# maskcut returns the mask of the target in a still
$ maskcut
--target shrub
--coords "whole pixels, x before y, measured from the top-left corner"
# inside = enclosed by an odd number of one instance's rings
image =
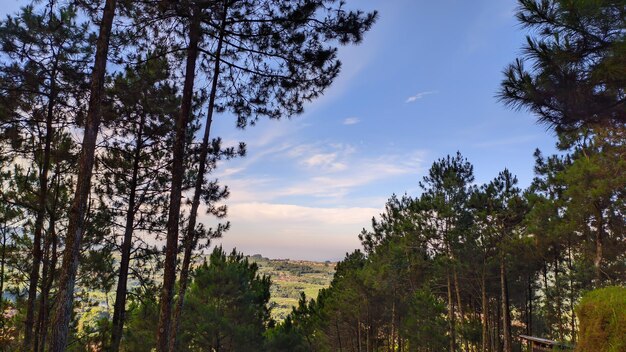
[[[580,322],[579,329],[579,340],[576,348],[576,352],[621,352],[626,351],[626,287],[617,287],[613,286],[591,291],[584,296],[581,301],[576,310],[577,315]]]

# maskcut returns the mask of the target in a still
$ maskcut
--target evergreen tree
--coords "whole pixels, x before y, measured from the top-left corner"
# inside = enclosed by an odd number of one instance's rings
[[[157,332],[158,350],[163,351],[174,346],[167,346],[167,340],[174,341],[176,330],[171,328],[172,301],[176,269],[175,261],[178,248],[178,230],[182,175],[178,175],[184,154],[183,142],[179,137],[185,134],[189,101],[199,57],[209,61],[208,70],[213,82],[203,149],[206,150],[211,121],[214,108],[233,110],[238,118],[238,125],[243,126],[262,116],[277,118],[302,112],[303,103],[318,96],[332,81],[338,72],[339,64],[335,54],[337,48],[325,46],[324,42],[345,44],[359,41],[375,20],[375,15],[344,11],[339,1],[301,1],[290,3],[264,0],[254,1],[229,1],[211,3],[191,1],[183,6],[167,3],[166,13],[175,18],[182,18],[186,26],[183,32],[188,39],[185,78],[181,115],[177,124],[177,136],[174,144],[172,186],[168,218],[168,231],[159,327]],[[191,227],[187,234],[190,238],[185,240],[186,246],[193,246],[195,229]],[[218,92],[227,99],[219,105],[214,101]],[[218,79],[222,71],[230,72],[228,77]],[[212,43],[217,43],[217,51],[208,49]],[[196,212],[192,210],[191,219],[195,220]],[[192,207],[199,202],[192,200]],[[201,172],[199,178],[205,177]]]
[[[84,228],[84,223],[91,186],[91,179],[93,167],[95,160],[95,150],[101,118],[101,108],[104,91],[104,84],[111,32],[117,4],[117,0],[106,0],[100,23],[93,68],[91,74],[89,100],[80,157],[78,164],[78,170],[75,193],[71,208],[60,276],[55,308],[53,333],[51,342],[53,350],[60,351],[66,348],[73,303],[73,299],[80,249]]]
[[[270,321],[268,304],[270,296],[270,277],[259,275],[256,263],[250,263],[242,254],[234,251],[228,256],[220,247],[216,247],[210,256],[209,263],[205,263],[196,270],[193,283],[190,288],[181,326],[181,350],[204,351],[208,350],[235,351],[258,350],[264,343],[264,332]]]
[[[37,186],[33,185],[33,201],[27,206],[33,215],[32,236],[32,266],[30,271],[27,307],[23,342],[25,350],[32,348],[37,294],[44,252],[43,243],[45,220],[53,215],[47,213],[50,197],[50,181],[54,166],[62,152],[56,151],[63,142],[63,134],[74,115],[80,112],[80,106],[74,106],[66,102],[83,100],[85,92],[84,65],[79,62],[90,54],[86,36],[86,25],[77,23],[76,8],[58,6],[52,1],[40,7],[29,6],[24,8],[14,17],[10,16],[0,25],[2,51],[9,60],[4,62],[1,69],[2,86],[12,101],[7,101],[3,127],[12,141],[14,155],[31,161],[37,176]]]
[[[171,145],[172,116],[176,114],[179,102],[175,87],[169,83],[169,69],[165,59],[149,61],[137,67],[126,67],[124,74],[117,74],[109,91],[110,106],[106,114],[105,124],[110,130],[106,139],[106,154],[101,157],[98,166],[99,181],[96,186],[113,214],[114,233],[121,233],[121,244],[116,238],[113,242],[121,254],[117,283],[112,333],[111,350],[118,351],[124,324],[129,273],[132,259],[155,260],[156,249],[147,243],[149,236],[156,239],[162,230],[164,221],[166,192],[169,185],[169,178],[165,176],[169,161],[166,151]]]
[[[506,103],[515,107],[527,109],[538,115],[540,121],[559,130],[572,130],[584,126],[626,123],[626,107],[624,95],[626,84],[625,62],[626,58],[625,11],[622,1],[608,0],[595,1],[583,0],[519,0],[518,21],[532,31],[533,35],[527,37],[527,44],[522,48],[524,55],[506,69],[500,97]]]
[[[456,335],[456,324],[457,308],[461,326],[464,324],[464,315],[461,289],[459,277],[460,264],[458,257],[461,252],[461,247],[465,245],[465,235],[469,226],[469,206],[468,202],[472,191],[471,184],[474,180],[473,167],[459,152],[454,156],[448,156],[439,160],[434,163],[420,185],[424,191],[422,199],[430,205],[428,225],[433,236],[431,244],[443,261],[446,272],[446,280],[450,343],[449,351],[454,352],[457,344]]]

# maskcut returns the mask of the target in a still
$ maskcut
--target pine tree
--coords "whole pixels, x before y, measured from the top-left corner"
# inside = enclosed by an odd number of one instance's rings
[[[595,1],[583,0],[519,0],[518,19],[521,25],[532,30],[533,35],[527,37],[527,43],[522,49],[525,55],[507,68],[499,97],[506,103],[514,107],[527,109],[539,116],[539,121],[559,130],[571,130],[586,126],[626,123],[626,105],[623,91],[626,86],[626,72],[624,63],[626,59],[625,10],[622,1],[608,0]]]
[[[13,99],[6,107],[7,116],[4,122],[7,131],[13,131],[13,151],[21,157],[32,161],[37,173],[36,199],[30,207],[34,214],[32,255],[32,266],[29,280],[28,299],[23,340],[25,349],[32,349],[37,292],[43,255],[42,243],[50,192],[50,178],[55,160],[60,154],[55,150],[65,128],[79,107],[69,106],[65,102],[81,100],[85,92],[84,67],[78,63],[89,54],[85,33],[86,26],[77,22],[76,8],[70,7],[60,7],[51,2],[41,7],[28,6],[22,9],[17,16],[7,18],[1,25],[2,50],[10,60],[1,67],[3,86]]]
[[[174,17],[183,18],[187,25],[184,37],[188,38],[185,80],[180,118],[176,128],[178,137],[184,135],[187,112],[185,96],[192,93],[196,67],[200,52],[203,59],[209,62],[206,66],[214,82],[222,82],[219,88],[214,84],[211,94],[225,98],[221,104],[215,103],[215,97],[211,99],[219,110],[229,109],[236,113],[240,127],[253,122],[261,116],[280,117],[300,113],[304,103],[318,96],[332,81],[338,72],[339,66],[334,47],[324,47],[323,41],[337,41],[343,44],[360,41],[363,34],[375,20],[376,15],[342,11],[340,2],[303,1],[291,4],[264,0],[260,1],[228,1],[212,3],[198,3],[191,1],[183,7],[172,4],[168,10]],[[175,340],[170,330],[173,292],[176,269],[175,263],[178,246],[178,226],[180,215],[180,200],[179,183],[183,181],[178,172],[178,165],[184,157],[182,139],[174,143],[172,185],[168,221],[168,231],[159,327],[157,333],[158,351],[166,351],[166,339]],[[221,50],[207,49],[216,40]],[[214,107],[211,103],[208,116],[212,118]],[[220,71],[228,72],[228,76],[220,78]],[[208,135],[210,124],[209,119],[205,127]],[[230,13],[234,14],[232,18],[223,18]],[[193,240],[186,240],[187,245],[193,244]],[[192,236],[195,229],[187,233]]]
[[[474,180],[473,167],[458,151],[455,156],[448,156],[439,160],[434,163],[420,185],[424,192],[422,196],[424,201],[428,202],[430,207],[430,230],[435,236],[432,244],[436,249],[445,262],[448,312],[450,341],[450,352],[455,351],[457,343],[456,334],[456,308],[461,319],[460,323],[462,328],[464,321],[463,303],[461,299],[461,290],[459,278],[459,263],[458,259],[464,231],[468,228],[467,219],[469,209],[468,202],[471,192],[471,184]]]
[[[117,234],[121,233],[121,244],[117,239],[113,240],[115,248],[119,246],[120,258],[113,318],[112,339],[110,349],[115,351],[119,349],[125,317],[126,299],[131,261],[134,257],[150,259],[156,251],[145,243],[148,236],[157,238],[156,234],[162,230],[165,207],[165,197],[170,178],[164,176],[169,165],[169,160],[166,151],[171,145],[172,116],[176,114],[179,103],[176,87],[167,82],[170,78],[168,65],[165,59],[149,60],[138,67],[126,67],[124,73],[116,75],[108,92],[109,99],[104,123],[108,129],[105,143],[106,153],[100,158],[97,168],[99,178],[96,188],[112,211],[114,230]]]
[[[79,254],[84,227],[84,221],[87,208],[87,203],[90,192],[92,171],[95,160],[95,149],[100,125],[102,100],[104,91],[104,84],[111,32],[117,4],[117,0],[106,0],[100,23],[93,68],[91,75],[89,101],[80,156],[75,193],[71,207],[61,271],[56,301],[52,339],[52,350],[61,351],[66,348],[73,303],[73,297],[79,258]]]
[[[195,349],[229,351],[258,350],[264,343],[264,332],[270,318],[268,305],[270,296],[270,280],[267,276],[258,274],[257,263],[251,263],[240,253],[235,250],[227,256],[221,247],[216,247],[210,257],[209,263],[205,263],[197,269],[190,290],[181,326],[181,350],[191,350]]]

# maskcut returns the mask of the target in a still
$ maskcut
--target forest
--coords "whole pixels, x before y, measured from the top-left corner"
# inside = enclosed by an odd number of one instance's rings
[[[555,137],[558,154],[535,152],[535,179],[524,190],[506,166],[486,184],[477,183],[471,161],[460,152],[437,159],[419,181],[417,194],[390,195],[383,213],[357,235],[362,245],[337,263],[331,283],[313,299],[302,292],[298,305],[282,320],[272,318],[272,277],[251,257],[213,245],[231,226],[227,218],[230,189],[214,176],[217,166],[247,154],[246,143],[227,144],[210,129],[216,116],[225,116],[239,129],[251,128],[262,119],[285,119],[302,114],[307,104],[321,97],[341,74],[340,47],[361,44],[378,20],[378,12],[351,8],[359,2],[338,0],[27,0],[20,10],[0,20],[0,338],[0,349],[8,351],[499,351],[522,351],[526,346],[519,334],[555,339],[584,352],[626,350],[626,151],[626,8],[621,0],[518,0],[517,21],[531,32],[517,60],[504,69],[497,100],[511,108],[527,111]],[[202,222],[203,211],[213,222]]]

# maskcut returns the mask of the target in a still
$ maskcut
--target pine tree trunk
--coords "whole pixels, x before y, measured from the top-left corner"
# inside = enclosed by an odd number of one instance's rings
[[[4,312],[4,298],[2,297],[4,290],[5,265],[6,261],[6,244],[7,240],[6,235],[6,226],[2,231],[2,249],[0,255],[0,261],[1,259],[0,266],[0,312]],[[0,314],[0,329],[4,329],[5,321],[4,314]]]
[[[560,272],[558,254],[556,259],[555,257],[554,266],[555,287],[556,295],[556,312],[558,331],[557,335],[562,341],[564,334],[563,320],[562,313],[562,299],[563,301],[561,290],[561,284],[559,281],[559,276]]]
[[[336,328],[338,341],[339,345],[339,351],[342,352],[343,350],[342,346],[341,335],[338,322],[339,321],[335,320],[335,324]]]
[[[501,320],[502,312],[502,295],[499,295],[496,301],[496,313],[494,317],[495,323],[496,321],[495,328],[495,334],[494,345],[493,351],[497,351],[501,352],[503,350],[502,335],[502,318]]]
[[[193,101],[193,88],[195,77],[196,62],[198,55],[198,44],[200,37],[200,14],[198,9],[194,9],[189,30],[189,44],[187,52],[185,78],[181,106],[181,112],[176,122],[176,128],[172,159],[172,174],[167,229],[166,249],[164,266],[163,285],[160,300],[160,310],[157,334],[157,352],[166,352],[169,346],[168,339],[170,335],[170,327],[172,308],[173,291],[176,278],[176,262],[178,250],[178,230],[180,214],[182,186],[184,172],[183,167],[183,162],[185,151],[185,140],[188,121],[191,113]]]
[[[141,152],[143,147],[142,143],[143,139],[143,130],[145,122],[145,117],[143,113],[140,118],[133,159],[133,168],[130,183],[130,189],[123,241],[121,248],[121,256],[116,293],[112,326],[110,351],[115,352],[119,350],[121,340],[123,333],[123,327],[125,318],[125,314],[127,287],[133,236],[136,207],[136,198]]]
[[[47,234],[44,247],[45,248],[41,281],[41,292],[39,300],[39,304],[37,321],[35,325],[34,346],[33,351],[43,351],[45,347],[45,338],[47,334],[49,310],[48,304],[49,300],[49,296],[54,277],[54,270],[56,265],[57,253],[56,221],[59,200],[60,182],[61,178],[60,171],[60,164],[57,163],[55,170],[55,187],[53,204],[51,208]]]
[[[56,227],[56,216],[51,214],[51,218],[49,224],[48,235],[50,243],[48,247],[48,255],[43,270],[41,296],[39,302],[39,309],[35,337],[35,346],[34,351],[44,351],[48,327],[49,307],[49,297],[54,279],[54,274],[57,261],[57,239],[55,225]],[[52,209],[56,209],[55,205]]]
[[[503,349],[504,352],[512,352],[511,322],[509,305],[508,298],[508,291],[504,255],[501,255],[500,264],[500,276],[502,308],[502,315],[503,337],[504,348]]]
[[[50,85],[50,93],[47,106],[46,117],[46,123],[44,147],[42,164],[39,177],[39,184],[38,207],[34,227],[33,246],[31,254],[32,260],[32,266],[29,281],[28,299],[26,309],[25,330],[24,334],[23,347],[24,351],[31,350],[33,339],[33,331],[37,293],[37,288],[39,281],[40,267],[43,255],[41,246],[43,229],[48,195],[48,176],[51,160],[51,146],[54,133],[53,127],[54,111],[56,96],[56,60],[51,70]]]
[[[456,266],[453,269],[453,274],[455,290],[456,297],[457,301],[457,305],[459,313],[459,324],[461,328],[461,332],[463,329],[465,316],[464,315],[460,291],[460,288]],[[464,348],[466,352],[469,352],[467,344],[465,343],[461,336],[459,336],[460,343]]]
[[[101,107],[110,36],[116,5],[116,0],[106,0],[96,46],[96,56],[91,81],[89,105],[84,133],[82,149],[79,162],[76,189],[70,212],[66,239],[58,291],[56,301],[56,309],[52,334],[51,351],[60,352],[66,349],[73,304],[73,296],[85,218],[95,156],[95,149],[101,116]]]
[[[215,104],[218,81],[220,73],[221,54],[222,50],[227,14],[227,7],[228,2],[225,2],[225,6],[222,14],[221,25],[215,56],[215,65],[213,71],[212,81],[204,133],[200,149],[200,154],[197,178],[195,184],[194,192],[184,244],[184,256],[179,281],[179,290],[172,320],[172,325],[170,330],[169,345],[169,352],[175,352],[177,333],[189,279],[191,259],[197,242],[197,236],[195,231],[199,206],[207,165],[209,149],[210,134]]]
[[[602,282],[602,268],[601,268],[603,257],[603,244],[604,220],[602,210],[598,209],[597,214],[597,229],[595,239],[595,255],[594,260],[595,284],[597,288]]]
[[[486,277],[485,268],[483,267],[481,278],[481,298],[482,320],[482,345],[481,352],[487,352],[488,350],[488,316],[489,316],[488,311],[488,306],[486,284]]]
[[[450,340],[450,352],[456,352],[456,343],[455,320],[455,312],[454,308],[453,295],[452,291],[450,274],[448,272],[447,279],[447,293],[448,303],[448,320]]]
[[[573,265],[572,250],[572,246],[570,241],[568,244],[568,261],[569,279],[570,299],[570,324],[572,340],[575,345],[576,341],[576,325],[575,318],[576,320],[575,309],[575,293],[573,272],[574,270]]]
[[[532,336],[533,332],[533,295],[532,282],[532,278],[529,274],[528,281],[528,318],[527,329],[528,335]]]

